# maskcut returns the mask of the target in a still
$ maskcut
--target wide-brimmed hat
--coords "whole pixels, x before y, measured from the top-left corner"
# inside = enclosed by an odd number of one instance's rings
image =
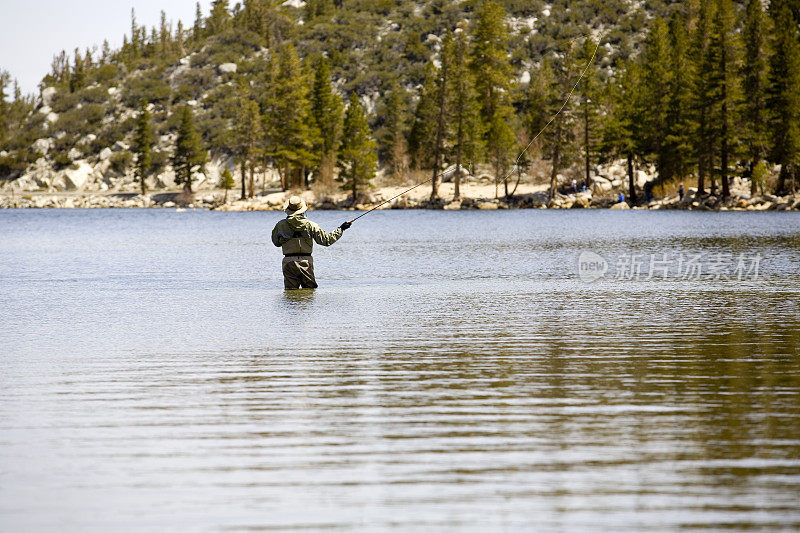
[[[298,196],[292,196],[289,200],[284,210],[287,215],[301,214],[307,211],[308,207],[304,200]]]

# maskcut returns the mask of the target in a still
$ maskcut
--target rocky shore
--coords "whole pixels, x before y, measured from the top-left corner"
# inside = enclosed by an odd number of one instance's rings
[[[573,194],[559,194],[552,200],[544,190],[528,190],[514,195],[509,198],[478,195],[474,193],[490,191],[467,191],[460,201],[453,201],[446,189],[439,200],[431,202],[428,196],[417,193],[398,198],[384,205],[380,209],[442,209],[447,210],[546,209],[639,209],[662,210],[671,209],[717,211],[735,211],[800,210],[800,194],[779,197],[770,195],[756,196],[737,194],[725,199],[711,194],[698,195],[694,189],[689,189],[683,199],[672,195],[631,206],[612,197],[594,195],[589,191]],[[251,199],[241,200],[230,194],[227,202],[223,201],[225,191],[205,191],[188,196],[181,192],[162,192],[150,195],[130,193],[76,193],[68,194],[46,193],[0,194],[0,208],[10,209],[31,208],[87,209],[94,208],[196,208],[220,211],[242,212],[249,211],[281,211],[289,195],[298,193],[277,191],[264,193]],[[355,204],[344,194],[316,194],[310,191],[299,192],[314,210],[369,210],[400,192],[401,188],[384,188],[365,195]]]

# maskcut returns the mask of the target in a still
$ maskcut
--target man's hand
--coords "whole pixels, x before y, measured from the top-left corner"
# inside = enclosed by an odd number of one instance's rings
[[[341,230],[344,231],[350,228],[352,224],[352,222],[344,222],[340,227]]]

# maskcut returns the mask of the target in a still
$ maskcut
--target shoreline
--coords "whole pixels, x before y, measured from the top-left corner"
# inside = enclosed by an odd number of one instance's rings
[[[738,190],[726,199],[708,194],[698,196],[693,188],[681,199],[676,195],[656,198],[647,204],[641,202],[631,206],[610,195],[597,195],[589,191],[561,194],[552,199],[548,197],[546,185],[521,184],[513,196],[506,198],[501,187],[499,199],[494,197],[495,185],[469,184],[462,186],[462,197],[460,201],[453,201],[452,183],[440,184],[438,201],[430,202],[429,188],[413,191],[382,206],[377,209],[481,210],[516,209],[599,209],[622,210],[627,209],[713,211],[800,211],[800,193],[779,197],[771,195],[752,196]],[[0,192],[0,209],[87,209],[100,208],[133,209],[188,208],[232,212],[261,211],[282,211],[288,197],[295,194],[301,196],[313,210],[344,210],[363,211],[371,209],[405,190],[402,186],[374,188],[355,203],[345,193],[337,192],[328,194],[309,190],[297,191],[266,190],[251,199],[240,200],[238,191],[229,191],[227,203],[223,201],[224,190],[205,190],[196,192],[189,198],[181,191],[155,191],[144,196],[134,192],[24,192]]]

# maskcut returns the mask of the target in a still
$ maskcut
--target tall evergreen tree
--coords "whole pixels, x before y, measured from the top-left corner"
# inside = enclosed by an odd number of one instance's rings
[[[767,52],[767,22],[761,0],[749,0],[746,8],[743,32],[745,51],[742,73],[743,83],[743,139],[747,149],[748,165],[748,173],[751,179],[751,193],[755,194],[756,180],[753,179],[753,173],[757,165],[767,156],[768,146],[768,133],[766,125],[768,57]]]
[[[320,182],[328,186],[333,184],[335,165],[337,156],[336,152],[340,141],[342,131],[343,109],[341,98],[333,90],[328,62],[326,58],[319,58],[314,75],[314,83],[312,91],[312,114],[317,128],[320,133],[318,152]]]
[[[179,121],[176,144],[172,159],[172,163],[175,173],[175,182],[184,186],[184,191],[190,194],[192,193],[193,172],[203,168],[207,160],[207,153],[203,147],[202,140],[195,127],[193,112],[190,107],[184,105],[177,109]]]
[[[342,188],[351,192],[354,205],[358,200],[359,191],[369,186],[376,170],[377,162],[376,143],[372,138],[368,122],[363,109],[359,102],[357,95],[353,92],[350,96],[349,103],[345,114],[342,144],[339,152],[340,178],[343,182]]]
[[[634,173],[635,160],[640,151],[641,133],[644,110],[642,106],[641,75],[641,67],[637,61],[629,60],[624,65],[615,78],[609,85],[607,91],[606,113],[603,119],[603,130],[602,151],[612,157],[623,156],[627,161],[628,187],[629,202],[636,205],[637,200],[636,181]]]
[[[482,108],[481,113],[486,132],[485,137],[487,153],[494,169],[496,185],[505,176],[516,141],[516,136],[509,122],[514,115],[509,100],[513,74],[508,55],[508,31],[505,20],[505,11],[500,5],[492,0],[488,0],[480,4],[475,16],[471,66],[475,75],[477,91]]]
[[[575,111],[572,99],[565,103],[565,97],[576,82],[574,71],[562,62],[556,65],[552,59],[545,59],[539,67],[532,72],[526,104],[526,120],[531,139],[541,132],[540,141],[543,155],[551,160],[551,169],[549,193],[550,198],[554,198],[558,190],[558,176],[564,164],[570,160],[575,140]]]
[[[253,199],[255,192],[255,168],[260,156],[260,150],[263,134],[261,117],[258,103],[251,98],[246,86],[242,85],[239,89],[237,97],[237,108],[234,132],[236,147],[242,174],[242,200],[246,195],[244,182],[248,182],[249,197]],[[249,168],[249,180],[245,179]]]
[[[143,101],[137,119],[136,131],[134,141],[134,151],[137,157],[136,164],[136,173],[140,183],[141,195],[146,194],[147,188],[146,183],[146,179],[149,175],[152,168],[152,153],[154,138],[150,114],[148,108],[148,104]]]
[[[383,132],[380,138],[379,147],[385,155],[385,159],[392,172],[394,179],[404,176],[408,166],[408,147],[405,137],[406,119],[405,104],[403,96],[404,92],[395,82],[389,90],[383,114],[385,118]]]
[[[10,81],[10,76],[8,72],[4,70],[0,70],[0,147],[7,137],[10,124],[9,123],[9,105],[7,101],[8,94],[7,96],[6,90]]]
[[[592,181],[590,172],[592,158],[596,151],[596,139],[593,133],[598,113],[599,87],[601,82],[597,66],[599,60],[596,56],[599,51],[599,46],[591,38],[587,38],[579,52],[576,67],[585,72],[580,85],[581,96],[580,103],[581,120],[583,132],[584,178],[587,186],[591,186]]]
[[[271,60],[267,95],[262,109],[265,120],[265,132],[267,140],[267,154],[273,159],[281,174],[284,189],[306,185],[306,172],[318,161],[313,148],[319,143],[319,132],[313,119],[308,85],[304,79],[300,60],[293,45],[283,44]]]
[[[643,54],[643,64],[642,79],[644,86],[644,107],[649,111],[646,115],[643,131],[643,142],[647,152],[655,158],[659,181],[663,182],[671,177],[668,174],[669,168],[667,164],[667,121],[669,106],[669,89],[672,84],[670,65],[670,47],[668,27],[664,20],[659,18],[653,21],[645,41],[645,50]]]
[[[692,69],[693,65],[689,58],[688,38],[685,17],[676,11],[669,22],[670,37],[669,88],[666,117],[665,156],[665,175],[671,178],[684,178],[690,173],[693,154],[692,136],[697,124],[693,120],[692,108],[694,91],[693,82],[695,78]]]
[[[426,67],[425,80],[418,99],[409,136],[409,147],[413,167],[418,169],[433,167],[433,145],[435,141],[435,130],[437,105],[437,70],[431,61]]]
[[[772,161],[781,165],[776,192],[780,194],[796,189],[798,169],[800,165],[800,46],[797,25],[789,5],[782,1],[771,13],[774,20],[774,26],[771,42],[772,54],[770,62],[768,103],[770,111],[769,126],[772,133]]]
[[[231,15],[228,0],[213,0],[210,14],[206,22],[206,28],[210,35],[216,35],[224,32],[230,29],[231,25]]]
[[[736,143],[736,117],[738,110],[740,93],[738,84],[739,62],[739,45],[733,4],[731,0],[715,0],[715,15],[709,45],[709,52],[712,69],[708,73],[711,118],[715,135],[717,140],[720,165],[719,176],[722,187],[722,197],[730,197],[729,178],[729,162]]]
[[[86,72],[83,59],[78,48],[76,48],[74,52],[74,61],[72,73],[70,77],[70,92],[75,92],[83,87],[86,82]]]
[[[451,116],[452,126],[451,131],[456,171],[454,179],[454,200],[460,200],[461,169],[465,160],[472,164],[477,160],[481,153],[484,133],[480,115],[480,107],[477,101],[474,78],[468,63],[470,48],[467,32],[461,26],[455,30],[449,60],[451,71],[449,78],[449,92],[451,96]]]
[[[139,38],[140,33],[138,24],[136,18],[135,13],[135,9],[131,7],[131,33],[130,48],[129,59],[134,62],[139,56],[141,44]]]
[[[452,55],[452,37],[447,33],[443,42],[441,57],[441,66],[437,69],[436,86],[436,123],[435,121],[433,168],[432,172],[430,202],[438,200],[439,173],[442,169],[443,144],[446,137],[446,129],[448,124],[449,104],[448,90],[450,69],[449,62]]]
[[[198,42],[204,37],[205,31],[204,33],[205,20],[202,13],[201,7],[199,2],[196,2],[195,19],[192,30],[192,36],[195,41]]]
[[[697,167],[697,195],[705,194],[705,178],[710,175],[713,166],[715,139],[710,107],[711,103],[709,72],[712,68],[709,51],[709,38],[711,30],[711,22],[714,16],[714,2],[700,1],[698,6],[691,47],[693,100],[692,111],[696,127],[693,142]]]

